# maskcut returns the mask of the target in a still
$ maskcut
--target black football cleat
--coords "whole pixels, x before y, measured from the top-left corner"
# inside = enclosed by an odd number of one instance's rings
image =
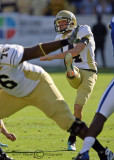
[[[73,159],[75,160],[89,160],[89,155],[87,150],[86,152],[85,152],[81,154],[80,153],[77,155],[78,156]]]
[[[106,147],[104,151],[99,152],[98,157],[99,155],[100,160],[114,160],[114,153],[111,151]]]

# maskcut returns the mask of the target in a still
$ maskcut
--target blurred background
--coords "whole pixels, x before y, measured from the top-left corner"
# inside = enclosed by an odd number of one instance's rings
[[[0,0],[0,44],[8,43],[19,44],[25,46],[30,46],[38,44],[40,42],[52,41],[55,39],[56,33],[54,29],[54,22],[56,14],[61,10],[65,9],[70,11],[75,14],[76,18],[77,18],[78,24],[85,24],[89,25],[92,29],[97,44],[98,44],[95,52],[96,56],[96,60],[99,68],[114,68],[113,51],[111,39],[110,34],[110,30],[108,29],[108,25],[110,22],[113,15],[114,17],[114,0]],[[56,60],[49,62],[41,62],[37,59],[38,60],[32,60],[31,63],[38,64],[46,68],[53,68],[55,71],[58,68],[64,68],[63,60]],[[102,22],[102,27],[105,27],[100,30],[101,27],[97,29],[97,25],[99,24],[99,20],[101,24]],[[100,42],[97,41],[100,40]]]

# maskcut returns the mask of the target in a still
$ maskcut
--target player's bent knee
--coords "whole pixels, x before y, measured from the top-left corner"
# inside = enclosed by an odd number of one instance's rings
[[[77,136],[82,129],[87,125],[84,124],[86,123],[82,121],[77,118],[76,118],[74,123],[72,125],[67,131],[71,133],[72,135]]]
[[[63,116],[59,116],[60,119],[59,119],[55,116],[50,118],[55,121],[58,126],[62,129],[67,131],[68,130],[71,125],[72,127],[73,122],[74,124],[74,119],[75,119],[73,115],[69,117],[66,115],[66,118],[63,114]]]
[[[74,122],[75,120],[75,118],[71,112],[67,104],[64,100],[59,100],[56,102],[56,106],[52,107],[54,108],[54,113],[49,116],[49,118],[50,118],[55,121],[60,128],[67,131]]]

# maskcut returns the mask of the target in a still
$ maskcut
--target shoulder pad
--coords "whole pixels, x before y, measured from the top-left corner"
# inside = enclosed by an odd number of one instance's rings
[[[4,44],[6,45],[3,45],[0,52],[1,52],[1,64],[10,65],[11,65],[15,66],[19,64],[21,60],[23,55],[24,49],[22,46],[13,44],[12,45],[8,44]]]
[[[87,35],[91,35],[89,36],[93,35],[91,31],[91,28],[87,25],[81,25],[78,32],[78,38],[80,38],[81,40],[81,38],[86,36]]]

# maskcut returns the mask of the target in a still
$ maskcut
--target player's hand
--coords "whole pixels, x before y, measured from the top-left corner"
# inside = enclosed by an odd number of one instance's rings
[[[47,56],[40,57],[40,61],[49,61],[53,60],[53,55],[45,55]]]
[[[7,133],[6,136],[6,137],[12,141],[15,141],[16,140],[16,136],[15,135],[11,133]]]
[[[77,38],[77,33],[79,29],[80,26],[78,25],[74,30],[68,39],[67,39],[70,45],[74,44],[75,42],[76,44]]]

